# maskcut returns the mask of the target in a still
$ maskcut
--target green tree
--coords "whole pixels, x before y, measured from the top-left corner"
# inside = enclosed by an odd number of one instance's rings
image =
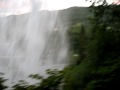
[[[1,73],[0,74],[0,90],[3,90],[7,88],[7,87],[4,83],[8,80],[3,77],[3,75],[5,74]]]

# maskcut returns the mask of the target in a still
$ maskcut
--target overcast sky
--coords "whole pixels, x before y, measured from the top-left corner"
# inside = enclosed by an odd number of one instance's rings
[[[50,10],[57,10],[66,8],[74,6],[90,6],[90,3],[85,1],[86,0],[0,0],[0,14],[9,14],[7,15],[12,14],[19,14],[23,13],[28,12],[33,9],[32,8],[33,6],[36,10],[38,8]],[[114,1],[112,0],[106,0],[110,2],[108,3],[112,3]]]

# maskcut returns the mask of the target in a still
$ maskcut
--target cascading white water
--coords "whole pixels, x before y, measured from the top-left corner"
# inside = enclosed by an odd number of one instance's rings
[[[43,1],[37,0],[31,0],[32,6],[32,10],[30,13],[21,15],[17,15],[5,16],[0,18],[0,72],[6,73],[5,74],[6,78],[8,78],[10,82],[16,82],[16,81],[25,79],[28,75],[38,73],[44,75],[45,70],[51,68],[55,68],[53,67],[59,68],[63,67],[65,63],[67,55],[67,51],[68,49],[65,35],[66,31],[64,24],[61,20],[59,16],[59,11],[51,11],[53,12],[45,11],[41,11],[41,9],[47,8],[45,6],[43,7]]]

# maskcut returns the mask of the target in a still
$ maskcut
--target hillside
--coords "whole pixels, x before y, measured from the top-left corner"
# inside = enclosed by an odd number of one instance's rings
[[[68,19],[67,17],[68,20],[68,24],[71,25],[76,24],[74,23],[82,22],[85,26],[87,24],[88,26],[88,17],[91,16],[90,11],[89,13],[89,8],[85,7],[73,7],[63,10],[59,11],[62,13],[61,16],[62,17],[64,17],[64,20],[67,15]]]
[[[58,15],[60,16],[58,16],[62,21],[63,22],[70,26],[76,24],[74,23],[82,22],[87,28],[89,25],[88,17],[91,15],[88,8],[86,7],[72,7],[67,9],[61,10],[60,10]],[[19,23],[20,26],[21,24],[24,25],[26,24],[28,19],[29,19],[30,13],[25,13],[27,14],[17,15],[12,15],[4,17],[0,17],[0,23],[1,27],[4,20],[4,23],[7,19],[7,23],[10,23],[12,20],[12,24],[17,24],[16,22],[21,20],[21,23]],[[41,11],[37,13],[37,16],[41,16],[44,15],[42,16],[47,15],[49,16],[53,13],[57,11],[50,11],[44,10],[46,11]]]

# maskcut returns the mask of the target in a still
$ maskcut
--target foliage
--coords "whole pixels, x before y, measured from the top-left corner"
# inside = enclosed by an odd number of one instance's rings
[[[87,54],[83,61],[71,69],[70,70],[65,77],[65,79],[64,90],[116,90],[120,89],[120,83],[119,85],[120,77],[119,79],[120,71],[120,46],[120,25],[119,27],[120,20],[119,18],[120,14],[120,10],[119,12],[120,6],[114,5],[108,5],[104,3],[105,4],[95,7],[96,6],[91,6],[91,10],[94,14],[92,18],[91,19],[92,26],[90,36],[90,41],[86,43],[88,44],[86,50]],[[117,16],[116,14],[117,12]]]
[[[4,73],[0,73],[0,90],[3,90],[7,88],[7,87],[8,86],[4,85],[5,81],[6,81],[8,80],[3,77]]]
[[[12,87],[13,89],[14,90],[59,90],[61,88],[60,84],[62,83],[63,75],[63,71],[59,71],[55,69],[51,70],[48,70],[46,71],[48,76],[46,77],[48,78],[40,76],[37,74],[28,76],[34,79],[39,80],[39,83],[38,83],[34,85],[30,85],[24,81],[22,80],[20,80],[18,84],[17,84]]]
[[[72,52],[72,54],[70,58],[71,58],[70,62],[73,58],[74,61],[72,62],[78,64],[84,59],[85,55],[85,51],[87,39],[86,30],[85,30],[83,25],[80,23],[76,23],[75,25],[71,26],[69,30],[68,29],[68,34],[70,45],[70,52]],[[75,58],[79,60],[77,60],[75,62]]]
[[[42,81],[38,87],[37,86],[36,90],[59,90],[59,87],[62,81],[63,73],[62,71],[58,71],[55,69],[51,70],[47,70],[48,77],[42,80]]]

